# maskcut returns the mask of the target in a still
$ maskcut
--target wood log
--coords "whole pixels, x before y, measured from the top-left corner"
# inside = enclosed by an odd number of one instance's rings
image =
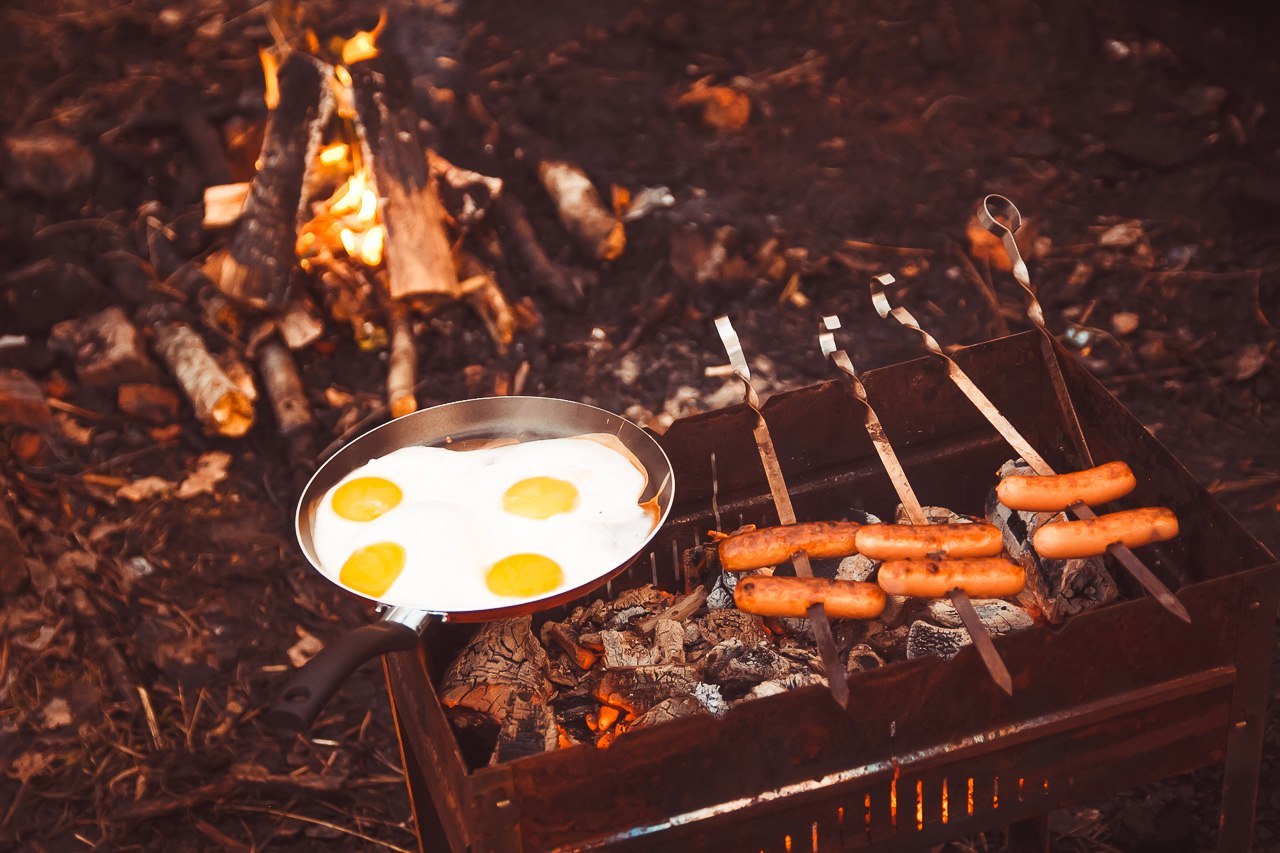
[[[0,424],[14,424],[42,430],[50,428],[52,424],[51,412],[47,401],[38,384],[25,372],[15,369],[0,369]]]
[[[384,254],[391,298],[421,295],[452,299],[459,295],[458,277],[444,223],[445,216],[418,132],[419,118],[414,111],[407,73],[403,66],[386,55],[354,65],[351,70],[356,110],[356,125],[366,163],[371,164],[373,182],[379,197],[379,213],[386,232]]]
[[[227,248],[211,256],[204,271],[228,297],[253,308],[277,310],[285,305],[291,273],[296,264],[295,247],[298,228],[305,215],[304,185],[321,140],[321,134],[333,108],[330,80],[332,68],[295,51],[284,61],[279,72],[280,103],[270,115],[257,171],[236,232]]]
[[[254,414],[253,403],[239,386],[225,372],[210,353],[201,337],[186,322],[162,320],[154,323],[154,346],[157,353],[167,365],[193,407],[197,417],[207,431],[229,437],[243,436],[253,424]]]
[[[544,160],[539,163],[538,174],[544,188],[554,203],[561,222],[582,250],[597,261],[612,261],[621,255],[626,243],[625,230],[621,220],[603,204],[590,178],[581,167],[564,160]]]
[[[529,716],[528,705],[547,703],[553,688],[547,676],[549,662],[545,651],[531,632],[531,616],[487,622],[476,634],[449,668],[441,685],[441,700],[456,723],[465,727],[502,723],[512,712]]]
[[[1034,615],[1041,615],[1051,623],[1056,624],[1075,614],[1114,600],[1120,594],[1117,586],[1101,557],[1070,559],[1043,559],[1032,548],[1032,539],[1036,530],[1050,521],[1066,519],[1064,513],[1014,511],[1003,505],[993,489],[988,498],[986,509],[988,521],[1001,529],[1005,547],[1011,558],[1026,570],[1026,586],[1016,601]],[[1008,462],[999,471],[1000,478],[1012,474],[1031,476],[1035,473],[1028,467]]]
[[[414,389],[417,375],[417,351],[412,328],[412,322],[407,307],[401,303],[393,301],[388,307],[388,327],[390,339],[390,349],[388,363],[387,393],[388,407],[393,419],[416,411],[418,407]]]
[[[201,225],[207,230],[214,230],[231,226],[239,221],[250,193],[252,184],[248,181],[239,183],[215,185],[206,188],[203,195],[204,212]]]
[[[113,306],[83,319],[63,321],[52,328],[50,342],[73,353],[77,378],[87,387],[101,389],[114,388],[123,383],[148,383],[157,381],[161,376],[157,366],[147,354],[136,329],[122,308]]]
[[[316,456],[314,421],[303,383],[292,355],[287,345],[275,339],[269,339],[257,349],[257,365],[276,421],[278,432],[285,440],[289,459],[297,481],[311,472]]]
[[[533,285],[559,307],[576,312],[581,311],[585,304],[587,287],[594,282],[595,276],[590,272],[564,266],[548,257],[527,217],[524,205],[513,193],[503,193],[496,200],[494,207],[500,237],[511,248],[522,263]]]
[[[324,332],[324,325],[317,313],[314,303],[309,297],[300,294],[293,297],[284,311],[276,320],[276,326],[283,341],[290,350],[299,350],[309,346],[320,338]]]
[[[505,295],[491,273],[472,256],[464,253],[462,257],[462,271],[466,277],[460,288],[468,302],[481,318],[499,352],[505,354],[514,339],[517,323],[517,319]]]

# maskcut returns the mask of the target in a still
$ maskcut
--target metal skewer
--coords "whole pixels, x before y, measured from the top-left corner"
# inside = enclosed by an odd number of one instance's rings
[[[874,409],[868,401],[865,388],[845,350],[836,348],[833,332],[841,327],[837,316],[828,316],[823,319],[825,330],[818,335],[821,350],[850,380],[854,396],[864,407],[864,425],[907,515],[911,525],[928,525],[928,520]],[[949,591],[948,596],[969,634],[992,680],[1008,695],[1012,695],[1013,688],[1011,675],[995,647],[990,634],[980,619],[966,593],[958,588]]]
[[[728,317],[723,315],[715,319],[716,328],[724,345],[735,374],[744,384],[744,400],[757,416],[753,433],[780,524],[785,526],[795,524],[797,520],[768,426],[760,410],[760,399],[751,383],[751,374],[738,337]],[[826,674],[830,692],[841,707],[847,707],[849,696],[847,678],[824,607],[820,602],[808,607],[806,612],[811,624]],[[791,557],[797,577],[812,578],[813,574],[808,555],[803,549]]]
[[[952,381],[1006,441],[1036,473],[1043,476],[1054,475],[1055,471],[952,359],[944,351],[936,339],[922,328],[914,316],[904,307],[891,305],[885,289],[896,281],[890,274],[882,274],[872,278],[870,286],[873,305],[882,318],[891,318],[919,335],[928,351],[946,361],[948,375]],[[1173,615],[1190,624],[1189,613],[1173,593],[1126,545],[1118,543],[1109,546],[1108,551],[1132,577]],[[1079,519],[1095,518],[1096,514],[1084,503],[1078,502],[1067,509]],[[1092,465],[1091,456],[1085,455],[1085,459]],[[1057,366],[1055,356],[1050,359]]]

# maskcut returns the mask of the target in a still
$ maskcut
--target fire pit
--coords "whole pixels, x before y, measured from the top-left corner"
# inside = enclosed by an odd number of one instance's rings
[[[1127,460],[1145,475],[1135,498],[1171,506],[1185,522],[1183,536],[1164,547],[1151,566],[1190,610],[1191,626],[1173,619],[1120,574],[1125,600],[996,640],[1014,678],[1015,694],[1008,699],[987,679],[976,652],[965,648],[953,660],[917,659],[851,675],[849,708],[843,712],[823,687],[804,688],[746,703],[717,720],[701,715],[627,733],[605,751],[585,744],[484,767],[489,754],[454,736],[435,686],[473,629],[448,625],[428,632],[419,650],[389,657],[387,675],[422,840],[428,848],[446,839],[455,849],[832,849],[921,846],[1008,823],[1211,763],[1226,761],[1220,849],[1245,849],[1249,839],[1266,701],[1269,644],[1277,600],[1277,564],[1104,389],[1074,362],[1063,366],[1089,442],[1099,454]],[[938,362],[922,359],[866,373],[865,382],[889,433],[897,436],[905,468],[924,501],[978,513],[1009,450],[949,382]],[[611,585],[610,592],[651,582],[669,591],[685,591],[678,555],[713,528],[713,479],[725,524],[777,522],[752,439],[753,412],[740,406],[677,421],[661,440],[682,486],[678,504],[651,551]],[[800,518],[827,518],[855,507],[890,515],[894,494],[857,419],[861,416],[846,384],[834,382],[777,395],[764,406]],[[1037,339],[1024,333],[963,350],[956,358],[1023,433],[1043,449],[1066,447]]]

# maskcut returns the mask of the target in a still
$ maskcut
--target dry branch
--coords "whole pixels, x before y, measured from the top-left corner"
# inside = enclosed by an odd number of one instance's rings
[[[304,386],[290,350],[278,340],[270,339],[260,346],[257,353],[257,365],[281,436],[285,439],[291,464],[295,472],[309,472],[315,458],[315,441],[312,415]]]
[[[513,193],[506,193],[498,197],[494,205],[500,234],[514,250],[524,265],[534,285],[560,307],[581,312],[585,301],[587,284],[592,276],[585,271],[566,268],[548,257],[528,220],[523,204]]]
[[[284,305],[295,260],[296,235],[305,204],[303,188],[333,104],[330,86],[331,68],[296,51],[284,62],[279,74],[280,100],[269,121],[260,159],[261,166],[255,177],[236,232],[227,248],[211,256],[204,270],[224,294],[242,303],[258,309],[279,309]]]
[[[393,301],[388,307],[388,321],[390,340],[387,386],[388,407],[392,417],[400,417],[418,409],[414,390],[417,368],[417,350],[413,335],[411,319],[407,307],[401,303]]]
[[[604,206],[597,191],[586,173],[577,165],[561,160],[543,160],[538,167],[538,175],[545,189],[553,201],[562,223],[584,252],[597,260],[610,261],[621,255],[626,243],[624,226],[617,216]]]
[[[418,132],[419,119],[411,107],[412,99],[405,69],[384,56],[354,65],[352,73],[358,127],[365,162],[372,164],[373,180],[380,199],[380,217],[386,230],[385,255],[390,295],[394,298],[417,295],[457,298],[459,291],[457,274],[444,224],[445,216]]]
[[[246,433],[252,425],[254,414],[252,402],[237,383],[230,378],[210,353],[201,337],[188,325],[182,322],[160,321],[154,325],[154,345],[157,353],[168,366],[194,408],[196,415],[207,431],[235,438]]]
[[[467,300],[479,315],[500,353],[505,353],[513,341],[517,325],[516,317],[505,295],[491,273],[472,256],[464,254],[461,259],[463,272],[466,277],[461,286]]]

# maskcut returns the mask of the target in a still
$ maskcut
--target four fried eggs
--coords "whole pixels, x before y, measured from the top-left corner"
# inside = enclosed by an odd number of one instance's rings
[[[316,509],[312,541],[322,569],[332,580],[357,593],[394,604],[440,612],[465,612],[515,605],[590,583],[606,568],[624,563],[644,544],[659,519],[656,505],[639,503],[648,481],[644,470],[614,435],[588,435],[567,438],[545,439],[465,451],[419,446],[402,448],[355,469],[325,494]]]

